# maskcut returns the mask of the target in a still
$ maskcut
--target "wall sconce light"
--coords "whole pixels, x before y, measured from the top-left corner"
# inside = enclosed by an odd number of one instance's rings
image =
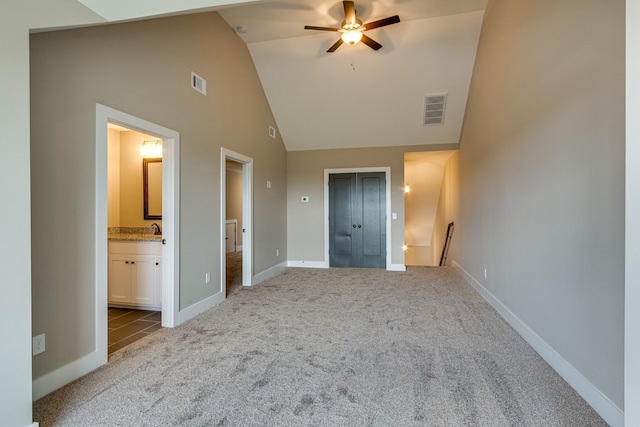
[[[402,250],[406,252],[408,248],[406,244],[402,246]]]
[[[143,158],[162,158],[162,140],[156,140],[154,141],[144,141],[141,145],[140,149],[140,153]]]
[[[409,185],[406,185],[404,188],[404,192],[406,193],[410,193],[410,189],[411,190]]]

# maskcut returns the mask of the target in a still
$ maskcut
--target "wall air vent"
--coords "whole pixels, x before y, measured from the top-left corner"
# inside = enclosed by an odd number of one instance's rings
[[[426,95],[425,99],[424,122],[422,122],[426,125],[443,124],[445,105],[446,105],[447,93],[436,94]]]
[[[191,75],[191,87],[195,90],[203,94],[204,95],[206,95],[206,80],[196,74],[197,73],[192,72]]]

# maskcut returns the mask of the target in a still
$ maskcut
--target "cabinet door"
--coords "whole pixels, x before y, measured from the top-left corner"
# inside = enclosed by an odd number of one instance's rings
[[[152,305],[157,305],[156,272],[159,266],[156,266],[156,260],[157,256],[153,255],[131,255],[131,283],[132,297],[131,302],[135,304]]]
[[[114,303],[127,303],[131,302],[131,287],[130,270],[131,272],[130,256],[125,254],[111,254],[108,258],[109,267],[108,268],[108,301]]]

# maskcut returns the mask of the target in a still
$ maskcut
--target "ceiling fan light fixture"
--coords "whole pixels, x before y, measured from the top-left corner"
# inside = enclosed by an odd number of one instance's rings
[[[344,42],[353,45],[357,43],[361,40],[363,35],[362,31],[347,31],[342,33],[341,37]]]

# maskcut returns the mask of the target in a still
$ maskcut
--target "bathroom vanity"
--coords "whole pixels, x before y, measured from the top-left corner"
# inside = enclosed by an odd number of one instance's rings
[[[150,235],[114,234],[110,233],[108,247],[108,303],[110,307],[127,307],[154,310],[161,310],[162,286],[161,264],[162,245],[159,236]]]

